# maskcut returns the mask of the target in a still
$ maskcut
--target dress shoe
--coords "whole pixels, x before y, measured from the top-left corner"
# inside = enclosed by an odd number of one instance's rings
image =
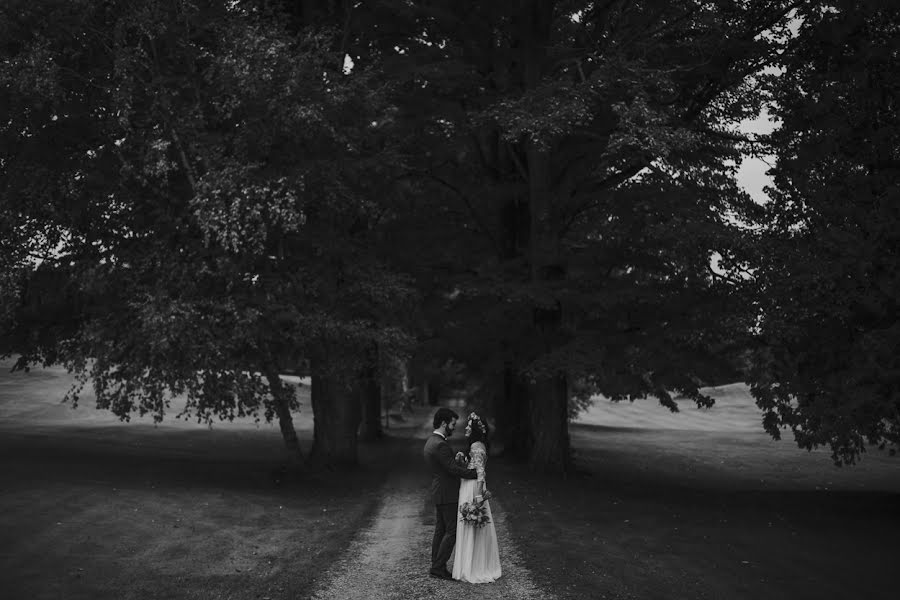
[[[429,570],[429,575],[432,577],[448,580],[452,580],[452,575],[447,569],[443,569],[438,571],[434,570]]]

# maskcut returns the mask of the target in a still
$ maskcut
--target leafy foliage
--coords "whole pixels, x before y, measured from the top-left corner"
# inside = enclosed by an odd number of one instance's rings
[[[761,342],[751,377],[770,432],[792,426],[801,446],[830,443],[837,459],[851,461],[867,442],[896,444],[896,87],[896,14],[878,6],[772,0],[661,2],[462,1],[350,3],[253,0],[218,2],[16,0],[1,18],[0,106],[10,117],[0,125],[0,351],[22,353],[21,365],[62,362],[96,387],[99,404],[126,418],[135,411],[163,418],[169,393],[187,394],[189,414],[206,421],[250,414],[285,422],[292,397],[275,382],[283,367],[321,377],[318,389],[334,391],[373,367],[373,355],[391,364],[414,351],[419,364],[467,366],[469,373],[523,412],[514,419],[537,460],[556,468],[567,461],[566,418],[596,391],[618,401],[652,395],[674,411],[673,391],[710,405],[699,389],[726,376],[754,333]],[[744,153],[768,151],[778,154],[772,203],[761,209],[736,185],[735,167]],[[767,106],[784,124],[765,146],[738,133],[735,125]],[[327,418],[355,419],[349,404]]]
[[[735,164],[748,143],[732,130],[738,121],[759,111],[762,99],[750,76],[772,59],[780,38],[759,34],[786,26],[789,3],[605,3],[524,3],[439,2],[423,7],[387,3],[398,25],[383,34],[404,53],[392,59],[399,82],[398,114],[416,134],[408,143],[429,151],[410,154],[411,186],[435,205],[422,210],[428,216],[439,210],[443,218],[428,231],[445,253],[419,265],[439,281],[443,294],[433,294],[440,335],[468,364],[496,370],[510,360],[529,378],[565,372],[620,400],[655,393],[669,408],[676,408],[666,390],[676,389],[708,404],[696,391],[701,382],[715,380],[727,361],[715,355],[734,342],[743,325],[740,277],[710,271],[712,253],[729,257],[747,236],[736,220],[753,211],[753,203],[734,183]],[[566,315],[550,339],[535,330],[533,310],[556,310]],[[446,256],[459,247],[458,259]],[[540,177],[547,185],[535,192]],[[555,269],[562,277],[543,275]]]
[[[6,350],[22,353],[20,365],[61,362],[94,385],[99,405],[126,419],[135,411],[162,419],[170,394],[187,394],[187,412],[201,420],[259,414],[270,421],[279,411],[278,393],[264,383],[267,371],[294,366],[327,343],[332,351],[329,369],[354,370],[368,342],[401,350],[408,342],[394,311],[412,298],[410,285],[387,269],[367,249],[380,209],[365,192],[379,159],[368,144],[370,125],[383,108],[373,73],[342,74],[331,31],[288,32],[276,20],[231,4],[174,2],[57,2],[46,0],[5,12],[2,28],[8,34],[0,90],[12,117],[0,127],[4,151],[0,158],[4,244],[21,250],[9,257],[11,272],[23,274],[25,303]],[[43,308],[59,288],[69,289],[64,318],[56,319]]]
[[[803,23],[783,60],[781,74],[769,79],[774,111],[782,124],[769,141],[778,161],[772,172],[775,181],[765,213],[765,230],[758,243],[757,278],[759,289],[759,346],[752,375],[752,392],[765,412],[765,427],[775,438],[788,426],[802,448],[830,445],[836,464],[853,463],[869,444],[890,445],[892,454],[900,440],[900,398],[898,394],[898,345],[900,337],[897,254],[900,217],[898,210],[898,133],[900,129],[896,108],[900,89],[897,52],[900,15],[876,2],[836,2],[827,8],[813,7],[803,12]]]
[[[391,258],[415,274],[425,299],[423,331],[435,365],[451,359],[467,364],[488,394],[503,398],[495,413],[528,413],[498,426],[498,433],[524,427],[514,438],[524,440],[534,466],[565,469],[567,403],[554,396],[568,393],[574,410],[581,395],[568,392],[569,381],[620,400],[653,394],[674,411],[672,389],[708,406],[698,387],[723,377],[749,328],[747,295],[736,256],[750,238],[740,223],[749,221],[755,206],[735,183],[735,163],[753,143],[734,131],[739,120],[756,115],[765,99],[758,75],[782,47],[794,2],[460,2],[456,0],[423,3],[387,2],[361,6],[353,15],[352,58],[357,65],[379,62],[391,78],[393,110],[383,124],[402,156],[402,196],[410,198],[410,210],[394,220],[400,248]],[[710,270],[715,254],[727,272]]]

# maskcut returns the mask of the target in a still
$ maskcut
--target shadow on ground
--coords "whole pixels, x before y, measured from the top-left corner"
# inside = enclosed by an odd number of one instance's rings
[[[361,446],[362,466],[346,472],[321,471],[286,477],[283,444],[278,433],[262,430],[230,431],[224,428],[185,430],[138,425],[79,427],[11,427],[5,422],[0,430],[0,585],[4,600],[59,599],[159,599],[294,598],[307,596],[325,566],[337,560],[358,530],[368,524],[379,504],[381,486],[388,469],[410,444],[398,427],[380,443]]]
[[[494,461],[493,487],[516,518],[512,523],[513,534],[539,584],[564,599],[587,598],[797,599],[896,598],[895,545],[900,533],[900,463],[884,454],[868,454],[857,467],[835,468],[826,452],[806,453],[787,441],[778,443],[759,433],[658,430],[577,425],[571,429],[577,469],[569,478],[541,477],[507,460]]]

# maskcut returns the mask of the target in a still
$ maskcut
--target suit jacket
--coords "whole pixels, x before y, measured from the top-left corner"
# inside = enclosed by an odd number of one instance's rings
[[[457,464],[452,450],[449,444],[439,435],[432,433],[426,441],[423,452],[425,459],[432,471],[432,476],[431,492],[434,504],[454,504],[458,502],[460,479],[475,479],[477,475],[475,470],[466,468]]]

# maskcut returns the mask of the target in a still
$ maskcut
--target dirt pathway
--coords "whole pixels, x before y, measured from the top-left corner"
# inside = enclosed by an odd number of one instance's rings
[[[534,585],[509,534],[502,502],[491,500],[500,550],[503,575],[497,582],[477,585],[428,577],[429,560],[434,518],[426,487],[428,480],[424,470],[404,468],[394,472],[383,487],[380,507],[371,526],[359,533],[342,558],[327,571],[317,592],[312,596],[313,600],[365,599],[370,600],[412,600],[491,599],[552,600],[552,596]],[[409,451],[419,453],[428,431],[422,430]]]

